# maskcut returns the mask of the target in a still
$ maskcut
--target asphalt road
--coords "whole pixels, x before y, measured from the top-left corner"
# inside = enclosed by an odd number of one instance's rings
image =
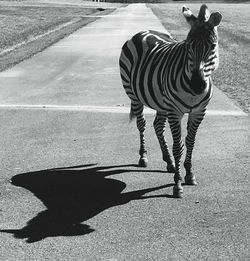
[[[145,5],[137,4],[121,8],[76,32],[43,52],[7,71],[0,73],[0,115],[1,119],[0,138],[0,260],[144,260],[250,260],[249,191],[249,117],[221,92],[216,88],[207,116],[199,130],[194,155],[194,167],[199,185],[195,187],[185,186],[183,199],[172,199],[173,175],[165,172],[166,166],[162,161],[160,151],[152,125],[154,116],[151,110],[147,111],[148,126],[147,133],[149,166],[146,170],[137,167],[139,139],[134,122],[129,124],[128,117],[129,101],[121,86],[118,70],[118,59],[121,47],[125,40],[141,29],[152,29],[165,31],[159,21]],[[170,132],[167,128],[167,139],[171,145]]]

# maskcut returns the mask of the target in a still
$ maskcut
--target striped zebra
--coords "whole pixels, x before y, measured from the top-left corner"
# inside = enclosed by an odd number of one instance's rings
[[[184,149],[184,144],[181,137],[181,121],[185,113],[188,113],[187,134],[185,139],[186,151],[186,155],[184,165],[186,172],[185,183],[191,185],[197,185],[195,176],[193,173],[191,159],[197,130],[205,115],[206,108],[211,98],[213,89],[213,85],[211,77],[212,72],[217,69],[219,61],[218,50],[218,39],[217,26],[221,23],[222,15],[218,12],[210,13],[206,5],[202,5],[196,18],[189,9],[185,5],[182,9],[183,14],[191,28],[185,41],[178,42],[168,33],[163,33],[151,30],[139,32],[135,35],[123,45],[119,61],[121,78],[126,93],[131,100],[131,106],[130,119],[136,118],[137,125],[140,135],[139,166],[143,167],[147,167],[147,151],[145,145],[145,133],[146,122],[143,111],[144,105],[156,110],[156,116],[153,124],[161,148],[163,160],[167,163],[167,171],[175,173],[174,178],[175,184],[173,190],[174,197],[181,197],[183,193],[182,180],[180,172],[180,162]],[[171,131],[173,139],[173,152],[174,162],[171,156],[164,136],[166,121],[168,121]]]

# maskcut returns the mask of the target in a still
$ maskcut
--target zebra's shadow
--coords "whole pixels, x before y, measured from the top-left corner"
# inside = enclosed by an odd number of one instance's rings
[[[26,239],[26,242],[31,243],[36,242],[48,237],[84,235],[93,232],[94,229],[82,223],[97,215],[106,209],[116,206],[125,204],[132,200],[135,200],[158,197],[172,197],[172,195],[165,194],[145,196],[146,193],[155,191],[174,185],[170,184],[130,192],[122,193],[126,186],[125,182],[111,178],[106,178],[109,176],[129,172],[164,172],[160,171],[135,169],[128,169],[128,167],[138,167],[135,165],[106,166],[98,167],[95,164],[90,164],[88,165],[44,170],[35,172],[19,174],[13,177],[11,181],[13,185],[22,187],[27,189],[43,202],[47,209],[41,212],[31,220],[27,222],[26,226],[20,229],[14,229],[0,230],[0,232],[11,233],[17,238]]]

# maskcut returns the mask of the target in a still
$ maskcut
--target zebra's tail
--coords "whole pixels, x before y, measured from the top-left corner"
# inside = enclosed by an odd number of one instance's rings
[[[130,108],[130,112],[129,116],[130,122],[134,120],[136,116],[133,111],[132,108],[132,104]]]

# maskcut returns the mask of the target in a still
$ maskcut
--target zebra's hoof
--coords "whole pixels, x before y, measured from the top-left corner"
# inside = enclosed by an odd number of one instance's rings
[[[188,185],[192,185],[196,186],[197,184],[197,183],[196,179],[194,175],[186,175],[185,178],[185,184]]]
[[[147,167],[148,163],[148,159],[144,157],[142,158],[140,158],[138,163],[139,167]]]
[[[183,187],[181,186],[174,185],[173,190],[173,197],[176,198],[182,198],[183,196]]]
[[[171,173],[175,173],[175,166],[172,164],[168,164],[167,167],[167,172]]]

